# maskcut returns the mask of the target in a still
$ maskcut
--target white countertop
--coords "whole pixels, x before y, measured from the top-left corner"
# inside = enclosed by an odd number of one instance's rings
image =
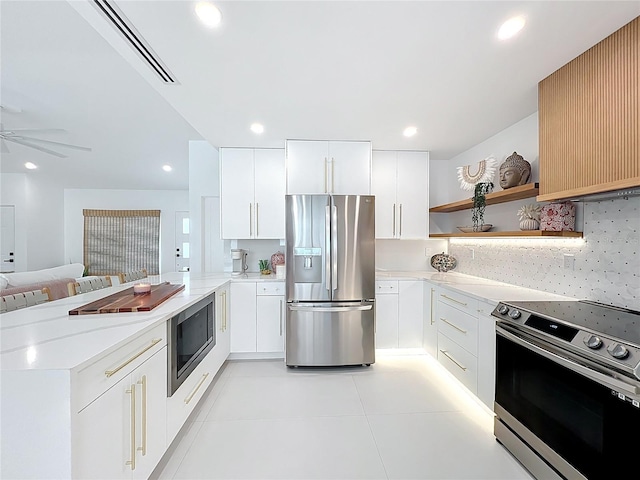
[[[69,311],[118,291],[131,287],[133,282],[66,298],[2,314],[0,318],[0,364],[2,370],[55,369],[67,370],[82,367],[96,356],[113,350],[133,336],[140,334],[167,320],[185,308],[211,293],[230,279],[230,274],[201,274],[176,272],[147,278],[153,284],[168,281],[174,284],[184,284],[185,288],[149,312],[116,313],[88,315],[68,315]]]
[[[577,300],[573,298],[555,294],[496,281],[454,272],[420,271],[411,272],[385,271],[376,271],[376,279],[402,280],[419,279],[426,280],[439,286],[452,289],[484,301],[496,304],[501,301],[525,301],[548,300]]]
[[[122,345],[130,338],[153,328],[228,282],[285,281],[272,276],[264,276],[259,273],[250,273],[245,277],[233,277],[228,273],[181,273],[176,272],[151,277],[147,280],[154,284],[166,281],[176,284],[185,284],[185,289],[167,300],[150,312],[139,312],[69,316],[68,311],[131,286],[133,282],[6,313],[0,316],[0,365],[2,370],[56,369],[67,370],[82,368],[100,354],[106,354]],[[571,298],[453,272],[444,273],[423,271],[413,272],[378,271],[375,278],[401,280],[412,279],[425,280],[492,303],[504,300],[575,300]]]

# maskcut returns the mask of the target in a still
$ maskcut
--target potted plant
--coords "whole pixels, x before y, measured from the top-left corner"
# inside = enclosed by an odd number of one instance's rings
[[[541,207],[536,204],[526,204],[521,207],[518,211],[518,216],[520,220],[520,226],[519,224],[521,230],[535,230],[539,229],[540,223],[540,219]]]
[[[490,229],[492,225],[484,225],[484,213],[486,205],[486,200],[485,195],[491,192],[494,186],[492,182],[482,182],[475,185],[474,191],[472,213],[473,231],[486,231]]]
[[[270,275],[271,271],[269,267],[269,261],[265,259],[263,260],[259,260],[259,267],[261,274],[266,275]]]

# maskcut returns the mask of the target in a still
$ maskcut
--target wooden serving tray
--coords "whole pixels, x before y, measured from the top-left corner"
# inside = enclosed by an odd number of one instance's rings
[[[161,284],[151,285],[151,292],[146,294],[134,294],[133,287],[127,289],[69,311],[69,315],[81,315],[111,313],[136,312],[148,312],[185,288],[183,284],[177,285],[166,282]]]

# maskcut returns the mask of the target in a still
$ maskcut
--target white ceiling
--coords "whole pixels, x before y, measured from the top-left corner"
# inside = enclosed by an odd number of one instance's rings
[[[332,1],[310,2],[251,1],[215,2],[223,13],[223,25],[212,31],[199,24],[190,1],[120,1],[116,3],[180,82],[176,87],[162,84],[86,1],[0,2],[2,36],[2,104],[22,107],[22,114],[1,113],[5,127],[64,127],[68,133],[39,135],[43,138],[93,147],[90,153],[67,150],[69,159],[60,159],[15,145],[2,159],[2,172],[24,171],[23,163],[29,159],[42,167],[34,174],[58,173],[68,187],[135,188],[188,188],[188,139],[205,139],[215,146],[283,147],[285,139],[369,139],[376,149],[426,149],[434,159],[449,159],[537,110],[537,82],[640,14],[640,1],[540,1],[536,2],[458,1]],[[502,22],[517,13],[526,16],[527,24],[519,37],[500,43],[494,35]],[[401,135],[407,125],[416,125],[419,134],[409,140]],[[257,137],[248,128],[255,121],[265,124],[265,133]],[[159,169],[164,162],[176,168],[170,175]]]

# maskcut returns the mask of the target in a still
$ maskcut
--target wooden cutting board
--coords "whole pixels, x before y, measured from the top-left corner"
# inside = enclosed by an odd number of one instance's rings
[[[148,312],[185,288],[183,284],[177,285],[166,282],[161,284],[151,285],[151,292],[146,294],[134,294],[133,287],[127,289],[69,311],[69,315],[81,315],[111,313],[136,312]]]

